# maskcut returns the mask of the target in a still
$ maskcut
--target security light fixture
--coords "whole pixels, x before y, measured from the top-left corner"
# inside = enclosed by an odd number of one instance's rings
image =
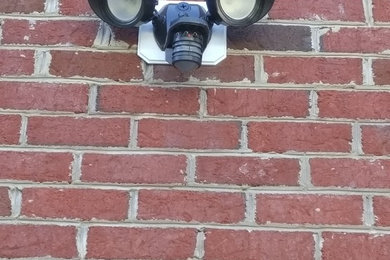
[[[181,2],[165,1],[149,0],[89,0],[89,4],[95,13],[105,22],[113,26],[122,28],[139,27],[139,38],[138,55],[150,64],[171,64],[182,72],[189,72],[199,68],[202,64],[209,65],[215,65],[226,58],[226,26],[247,26],[257,22],[267,14],[273,5],[274,0],[206,0],[206,3],[198,2]]]

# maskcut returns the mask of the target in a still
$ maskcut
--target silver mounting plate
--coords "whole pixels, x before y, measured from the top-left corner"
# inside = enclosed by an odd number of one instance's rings
[[[146,63],[151,64],[169,64],[166,60],[166,55],[165,51],[161,51],[155,40],[153,32],[153,26],[151,21],[149,23],[141,25],[139,28],[138,49],[138,56],[142,58]],[[226,26],[222,25],[214,25],[212,31],[212,36],[210,41],[208,45],[203,54],[202,65],[216,65],[222,61],[227,57],[227,31]],[[176,4],[183,1],[162,1],[160,0],[158,5],[156,6],[156,10],[161,10],[165,5],[170,4]],[[187,1],[187,3],[192,4],[196,4],[201,6],[207,10],[207,6],[205,2],[201,2]]]

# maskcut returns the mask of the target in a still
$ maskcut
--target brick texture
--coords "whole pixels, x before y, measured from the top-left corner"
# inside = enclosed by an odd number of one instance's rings
[[[343,159],[318,158],[310,160],[312,181],[313,185],[327,187],[331,186],[336,187],[365,188],[390,188],[390,177],[388,173],[390,162],[389,160],[360,160],[343,158]]]
[[[236,122],[203,122],[176,120],[169,121],[167,120],[145,119],[139,122],[139,147],[145,147],[168,148],[201,149],[237,149],[239,145],[240,125]]]
[[[181,73],[172,66],[148,63],[139,57],[139,27],[119,28],[105,24],[92,10],[87,0],[3,0],[0,7],[0,259],[30,259],[247,260],[390,260],[389,232],[390,228],[390,65],[390,0],[275,0],[271,11],[260,21],[246,27],[227,27],[227,58],[215,66],[205,65],[190,73]],[[235,1],[236,6],[247,5],[247,1]],[[205,5],[206,0],[194,0]]]
[[[187,165],[185,156],[153,155],[119,155],[87,154],[83,156],[82,167],[82,181],[87,182],[120,183],[156,184],[176,184],[184,183],[185,175]]]
[[[202,183],[224,184],[257,186],[278,185],[294,186],[298,185],[298,177],[300,169],[298,161],[293,159],[263,159],[248,157],[207,157],[203,156],[197,158],[196,162],[197,178],[197,182]]]
[[[306,260],[313,259],[314,251],[314,243],[312,235],[309,233],[302,233],[264,232],[252,232],[244,231],[222,230],[206,230],[205,259],[212,259],[231,260],[238,259],[247,260],[258,259],[262,260],[271,259],[308,259]],[[283,248],[283,250],[274,250],[277,248]]]
[[[309,93],[305,91],[293,91],[255,90],[248,90],[212,89],[208,91],[208,114],[213,115],[250,116],[288,117],[307,117],[309,110]]]
[[[11,201],[10,201],[8,189],[3,187],[0,187],[0,217],[4,217],[12,215],[11,214]]]
[[[164,88],[141,87],[123,86],[108,86],[99,88],[99,111],[108,112],[120,112],[143,113],[179,114],[184,114],[195,115],[199,110],[199,91],[194,88],[184,88],[180,89]]]
[[[319,196],[305,195],[259,195],[257,199],[257,208],[258,212],[257,219],[258,223],[287,223],[292,224],[296,223],[303,224],[344,224],[357,225],[362,224],[363,205],[362,198],[358,196],[329,196],[323,195]]]
[[[45,226],[31,225],[0,225],[0,238],[2,242],[0,245],[0,257],[9,258],[29,258],[50,256],[56,258],[77,258],[76,237],[76,229],[72,227],[53,226],[49,225]]]
[[[0,172],[0,179],[9,180],[43,182],[71,182],[71,166],[73,159],[72,155],[69,153],[52,153],[30,152],[14,152],[0,152],[0,168],[2,169]]]
[[[59,111],[63,111],[79,113],[85,112],[87,111],[88,93],[88,89],[87,85],[79,84],[47,84],[33,83],[11,82],[0,82],[0,107],[5,109],[22,110],[38,110]]]
[[[271,122],[257,123],[253,123],[248,124],[249,146],[252,150],[262,152],[282,152],[295,151],[300,152],[304,151],[321,152],[350,152],[351,133],[351,129],[350,125],[338,124],[298,123],[275,123]]]
[[[196,231],[189,229],[156,229],[150,228],[146,229],[136,228],[120,228],[98,227],[92,227],[89,232],[87,245],[88,249],[87,258],[110,259],[161,259],[165,260],[174,259],[186,259],[192,257],[196,243]]]
[[[365,234],[356,234],[334,233],[330,233],[328,232],[323,234],[324,241],[323,243],[322,256],[324,260],[337,259],[373,259],[384,260],[389,258],[390,254],[389,245],[390,237],[387,235],[380,236]]]
[[[130,136],[129,131],[130,123],[128,119],[101,119],[89,118],[51,117],[31,117],[29,121],[27,132],[28,136],[28,141],[30,144],[53,145],[64,145],[99,146],[127,146],[129,137]],[[61,136],[57,134],[61,132]]]
[[[176,220],[189,222],[193,221],[200,222],[234,223],[236,223],[244,219],[245,211],[245,203],[243,194],[229,193],[209,193],[170,191],[152,191],[142,190],[139,194],[139,199],[138,217],[141,219],[149,219]]]
[[[22,215],[29,217],[56,218],[79,219],[89,220],[94,219],[117,220],[125,220],[128,212],[128,204],[129,197],[127,192],[123,191],[98,190],[84,189],[24,189],[22,196]]]

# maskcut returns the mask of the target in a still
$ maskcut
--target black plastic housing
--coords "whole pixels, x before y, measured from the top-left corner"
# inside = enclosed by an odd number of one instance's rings
[[[123,28],[136,27],[141,25],[141,24],[149,22],[153,18],[154,14],[155,6],[158,4],[158,0],[142,0],[141,8],[138,13],[133,20],[128,22],[124,22],[116,18],[111,12],[106,1],[110,0],[88,0],[90,5],[92,9],[96,14],[100,18],[107,23],[113,26]]]
[[[206,0],[207,6],[210,14],[210,18],[214,23],[219,24],[223,24],[229,26],[248,26],[257,22],[267,14],[270,10],[274,4],[274,0],[257,0],[254,9],[249,16],[241,20],[237,20],[233,19],[226,14],[221,6],[220,2],[224,0]],[[245,0],[237,0],[238,3],[246,4]]]

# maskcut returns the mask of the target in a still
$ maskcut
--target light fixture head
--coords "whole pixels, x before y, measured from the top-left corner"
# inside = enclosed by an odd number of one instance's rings
[[[153,17],[156,4],[157,4],[157,0],[89,0],[89,3],[94,12],[104,21],[112,26],[124,28],[133,27],[149,22]]]
[[[221,23],[228,26],[247,26],[255,23],[265,16],[270,10],[275,0],[206,0],[208,9],[210,13],[211,17],[215,23],[220,24]]]

